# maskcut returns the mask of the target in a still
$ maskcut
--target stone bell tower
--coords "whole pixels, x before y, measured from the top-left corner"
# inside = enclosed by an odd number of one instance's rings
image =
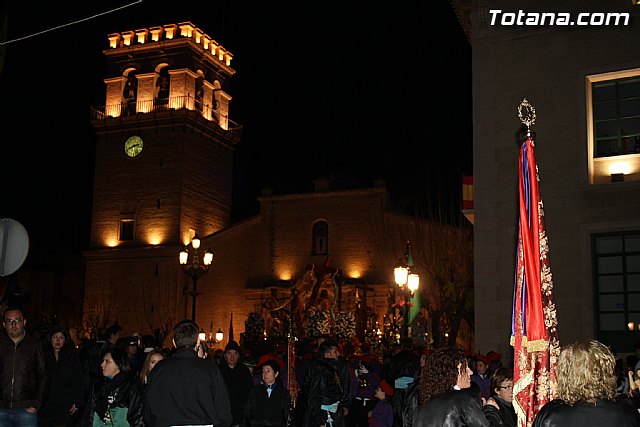
[[[230,80],[235,72],[231,67],[232,54],[191,22],[182,23],[125,31],[108,35],[108,48],[104,50],[107,66],[105,106],[92,108],[92,123],[97,137],[90,245],[86,255],[85,321],[92,316],[130,324],[132,328],[154,327],[160,311],[175,312],[176,306],[158,308],[166,298],[175,305],[181,298],[182,276],[177,261],[177,253],[195,232],[204,237],[228,226],[230,219],[234,148],[240,140],[241,128],[230,119]],[[138,299],[157,299],[153,309],[138,306]],[[138,313],[132,314],[130,304],[136,304]],[[129,307],[121,307],[123,298]]]

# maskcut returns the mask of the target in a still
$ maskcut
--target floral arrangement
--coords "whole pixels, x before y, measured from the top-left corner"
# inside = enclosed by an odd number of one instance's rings
[[[247,320],[245,322],[245,333],[252,336],[257,337],[262,337],[264,333],[265,326],[265,322],[261,314],[256,312],[251,312],[253,313],[249,313]]]
[[[307,336],[311,338],[317,338],[323,335],[331,334],[331,316],[329,310],[322,310],[311,306],[308,310],[307,325]]]
[[[356,332],[356,322],[353,312],[339,311],[336,316],[336,320],[335,325],[333,332],[336,338],[341,339],[347,340],[351,339],[355,336]]]

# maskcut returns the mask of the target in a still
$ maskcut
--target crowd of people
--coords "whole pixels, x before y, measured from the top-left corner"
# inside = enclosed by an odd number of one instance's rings
[[[13,427],[183,426],[200,427],[393,427],[517,426],[517,419],[513,403],[514,390],[513,371],[502,365],[499,354],[473,355],[456,348],[418,349],[409,338],[402,339],[398,350],[385,359],[365,348],[356,354],[342,355],[340,345],[329,337],[319,337],[312,352],[302,354],[293,361],[295,369],[290,370],[286,356],[272,350],[260,355],[247,355],[236,341],[230,340],[219,357],[198,340],[200,327],[190,320],[179,321],[173,329],[172,348],[162,348],[150,337],[120,336],[121,329],[114,324],[92,346],[76,347],[65,327],[52,327],[43,339],[27,333],[27,316],[20,307],[8,307],[3,314],[4,333],[0,334],[0,426]],[[563,348],[557,364],[558,398],[547,403],[536,416],[533,427],[572,426],[640,426],[638,387],[628,387],[627,392],[620,392],[616,360],[610,349],[598,341],[590,340],[571,344]]]

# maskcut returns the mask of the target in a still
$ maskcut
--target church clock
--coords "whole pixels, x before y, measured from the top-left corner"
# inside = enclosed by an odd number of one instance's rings
[[[143,149],[143,141],[141,137],[135,135],[130,137],[125,141],[124,148],[125,153],[129,158],[134,158],[140,155]]]

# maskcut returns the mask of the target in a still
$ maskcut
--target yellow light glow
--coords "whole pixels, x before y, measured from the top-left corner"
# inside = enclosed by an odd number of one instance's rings
[[[404,267],[398,267],[394,268],[394,275],[395,283],[400,286],[404,286],[407,282],[409,272],[408,268]]]
[[[192,24],[188,22],[184,23],[179,23],[180,29],[180,35],[184,37],[189,37],[190,39],[193,35],[193,32],[194,28]]]
[[[279,275],[280,280],[290,280],[292,276],[291,272],[289,271],[282,271]]]
[[[151,111],[154,106],[152,103],[148,102],[137,102],[136,108],[136,112],[137,111],[141,113],[147,113]]]
[[[635,329],[635,323],[633,322],[629,322],[627,325],[628,330],[632,331],[633,330]]]
[[[105,114],[108,116],[113,117],[118,117],[121,115],[121,111],[122,111],[119,104],[116,104],[112,105],[106,106],[105,110]]]
[[[627,175],[631,173],[631,165],[627,162],[621,161],[617,161],[619,162],[611,163],[609,166],[609,173],[612,174],[623,173],[621,174]]]
[[[159,41],[162,33],[162,27],[151,27],[149,30],[151,34],[151,40],[156,42]]]
[[[417,274],[409,274],[408,277],[408,287],[411,292],[414,292],[418,290],[419,286],[419,275]]]
[[[351,271],[350,271],[348,275],[349,275],[350,279],[351,278],[357,279],[361,277],[362,275],[361,271],[355,269]]]
[[[211,265],[211,264],[213,260],[213,253],[207,252],[206,251],[203,260],[204,264],[208,266]]]
[[[147,36],[148,32],[146,29],[141,29],[143,30],[138,30],[136,31],[137,41],[140,44],[144,44],[146,41]]]
[[[112,34],[108,35],[109,42],[109,46],[112,48],[117,48],[118,44],[118,40],[120,39],[120,34],[116,33],[114,34]]]
[[[116,247],[118,244],[118,240],[114,237],[110,238],[107,238],[105,241],[105,245],[108,247]]]
[[[159,245],[164,243],[166,239],[166,229],[161,225],[153,225],[148,229],[146,231],[146,240],[149,245]]]
[[[148,243],[153,246],[158,245],[162,243],[162,240],[160,236],[150,236],[148,240]]]
[[[129,46],[133,43],[132,42],[134,35],[133,31],[122,32],[123,43],[125,46]]]
[[[168,25],[164,26],[165,32],[165,38],[168,40],[170,40],[174,38],[176,29],[176,25],[174,24],[170,24],[172,25]]]

